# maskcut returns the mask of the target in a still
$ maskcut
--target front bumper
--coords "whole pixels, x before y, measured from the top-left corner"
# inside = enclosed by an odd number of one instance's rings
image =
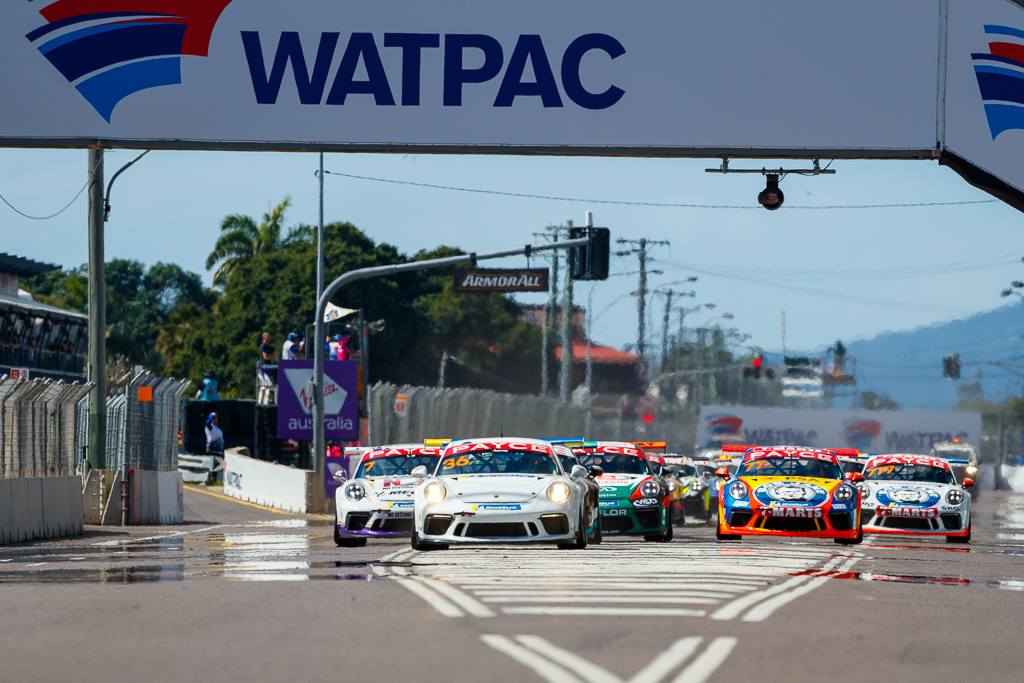
[[[969,509],[944,506],[951,509],[933,508],[923,508],[912,514],[893,514],[886,512],[884,506],[863,508],[862,513],[864,531],[868,533],[883,534],[925,536],[966,537],[969,532],[970,520]]]
[[[721,533],[733,535],[755,535],[845,539],[856,539],[859,535],[860,515],[859,510],[832,510],[829,506],[813,507],[729,507],[719,506],[719,528]]]
[[[643,535],[656,534],[665,532],[666,526],[671,523],[668,512],[670,510],[663,505],[644,509],[634,508],[628,500],[618,500],[619,506],[602,506],[599,510],[601,521],[602,534],[633,535]]]
[[[573,541],[581,523],[577,509],[567,503],[559,504],[536,500],[518,503],[492,504],[475,504],[446,500],[436,504],[421,504],[415,511],[415,526],[420,541],[447,544],[479,544],[498,543],[505,544],[560,543]],[[494,506],[483,509],[483,505]]]
[[[412,501],[387,503],[379,501],[373,501],[353,503],[338,496],[336,500],[336,526],[338,535],[342,537],[410,537],[413,527],[414,511]]]

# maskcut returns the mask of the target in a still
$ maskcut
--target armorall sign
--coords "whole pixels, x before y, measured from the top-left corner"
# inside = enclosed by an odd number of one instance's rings
[[[454,274],[454,291],[459,292],[544,292],[548,291],[548,279],[549,271],[545,269],[475,269],[469,270],[455,269]]]
[[[646,0],[640,4],[613,0],[193,0],[9,0],[0,6],[0,145],[443,152],[664,156],[813,157],[932,159],[951,166],[969,180],[1019,207],[1024,207],[1024,11],[1019,0],[860,0],[851,3],[814,0]]]

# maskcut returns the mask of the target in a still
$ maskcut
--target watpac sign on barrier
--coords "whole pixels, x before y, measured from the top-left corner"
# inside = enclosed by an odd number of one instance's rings
[[[823,448],[855,448],[864,453],[898,453],[927,454],[934,443],[958,438],[963,442],[979,444],[981,435],[981,414],[976,412],[966,412],[827,410],[712,405],[701,407],[697,443],[704,446],[725,443],[751,445],[790,445]]]
[[[278,412],[277,435],[279,439],[312,439],[313,404],[312,385],[314,360],[283,360],[278,362]],[[324,362],[324,391],[325,439],[353,440],[358,438],[357,361],[332,361]]]
[[[198,148],[383,150],[711,156],[799,156],[935,158],[1014,205],[1024,206],[1024,126],[1019,113],[1024,67],[1024,12],[1018,0],[863,0],[851,4],[813,0],[649,0],[636,6],[616,0],[524,0],[514,3],[491,0],[307,0],[297,3],[263,0],[37,0],[5,3],[0,11],[0,96],[0,145],[87,145]]]

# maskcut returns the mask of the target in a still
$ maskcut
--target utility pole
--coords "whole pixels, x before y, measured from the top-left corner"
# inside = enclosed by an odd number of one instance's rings
[[[667,367],[668,349],[668,331],[670,320],[670,314],[673,295],[673,290],[669,289],[667,293],[663,322],[662,356],[660,369],[663,373]]]
[[[319,170],[318,174],[319,188],[319,213],[317,233],[317,255],[316,288],[318,301],[323,290],[324,272],[324,161],[323,152],[319,152]],[[315,472],[323,473],[325,469],[325,460],[326,452],[323,448],[318,452],[313,452],[311,459],[311,469]],[[368,386],[364,388],[367,406],[370,405]]]
[[[638,323],[637,352],[641,359],[641,366],[646,369],[645,346],[646,306],[647,286],[647,246],[652,245],[668,245],[669,241],[661,240],[651,240],[647,238],[641,238],[637,240],[630,240],[619,238],[616,243],[635,245],[632,249],[615,253],[619,256],[637,255],[639,260],[639,285],[636,294],[638,298]]]
[[[88,289],[89,327],[87,380],[93,383],[89,400],[88,441],[88,462],[91,469],[106,469],[106,383],[105,368],[106,362],[105,341],[106,335],[105,312],[106,307],[104,237],[104,197],[103,193],[104,161],[104,150],[100,148],[89,148],[88,156],[89,285]]]
[[[561,336],[562,354],[560,373],[559,395],[562,402],[569,402],[572,386],[572,334],[573,300],[573,282],[570,269],[567,267],[565,275],[564,295],[563,299]],[[572,228],[572,221],[567,221],[567,228]]]
[[[549,299],[545,318],[543,322],[542,336],[541,385],[540,396],[547,396],[549,384],[549,374],[548,359],[549,339],[554,335],[557,312],[557,298],[558,288],[557,284],[558,270],[558,251],[557,246],[552,252],[549,276]],[[558,226],[549,226],[548,230],[552,233],[552,242],[558,243]],[[548,233],[534,233],[539,237],[547,237]]]
[[[588,296],[588,301],[586,313],[586,368],[585,381],[587,390],[586,405],[586,417],[584,435],[584,439],[591,440],[593,399],[593,370],[591,342],[593,302],[593,293],[594,287],[592,284]]]

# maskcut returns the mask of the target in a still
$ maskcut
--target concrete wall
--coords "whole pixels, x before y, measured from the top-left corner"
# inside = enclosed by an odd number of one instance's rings
[[[138,525],[177,524],[183,523],[183,485],[181,473],[177,471],[165,472],[135,470],[132,474],[133,488],[132,493],[133,515],[133,524]]]
[[[238,499],[287,511],[301,513],[325,511],[327,502],[324,498],[322,481],[318,474],[305,470],[282,466],[277,464],[254,459],[241,454],[239,449],[229,449],[225,456],[224,489],[226,494]]]
[[[76,475],[60,477],[0,479],[0,544],[79,535],[83,532],[84,522],[81,478]]]

